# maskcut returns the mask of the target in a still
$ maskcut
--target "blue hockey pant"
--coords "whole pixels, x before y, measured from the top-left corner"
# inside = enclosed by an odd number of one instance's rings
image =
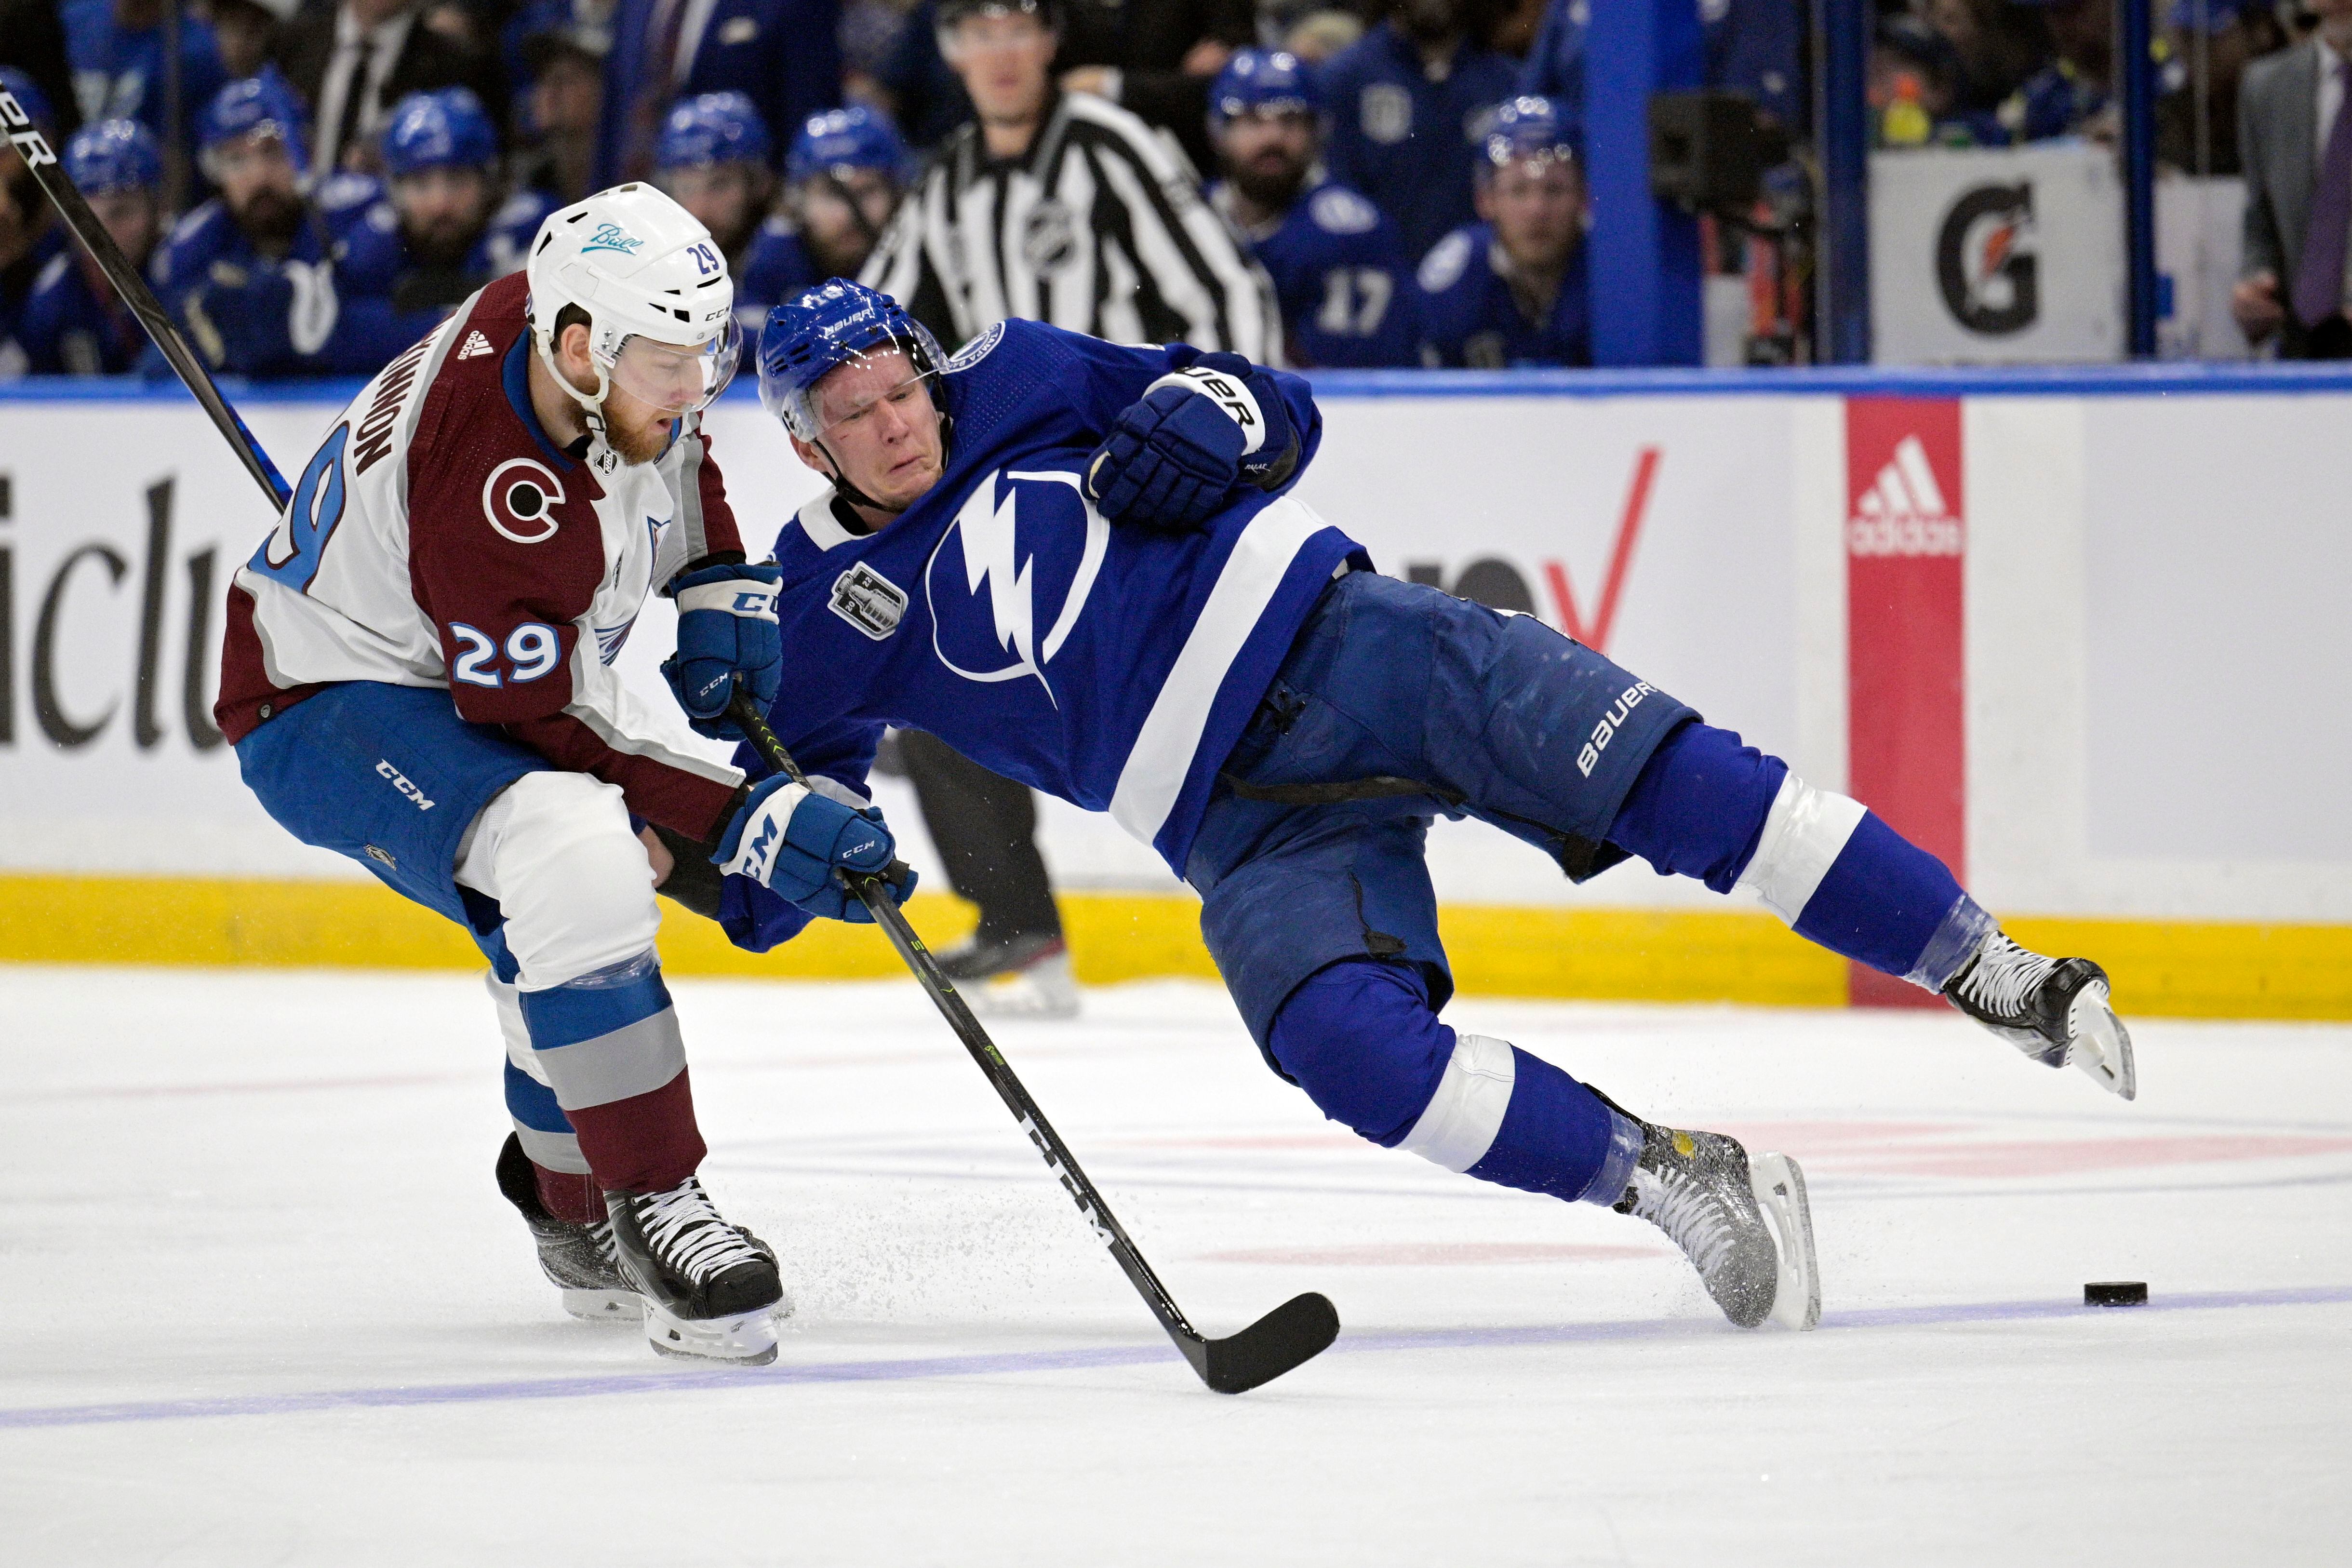
[[[1360,572],[1338,580],[1312,614],[1224,770],[1187,863],[1187,879],[1203,895],[1202,934],[1268,1065],[1360,1135],[1491,1181],[1572,1199],[1614,1202],[1641,1149],[1638,1126],[1558,1068],[1501,1040],[1457,1034],[1436,1016],[1454,992],[1423,850],[1433,817],[1476,817],[1544,849],[1578,882],[1632,856],[1726,893],[1744,884],[1803,935],[1875,967],[1939,989],[1990,924],[1943,867],[1848,798],[1807,786],[1780,762],[1699,721],[1693,710],[1529,616],[1504,615],[1420,585]]]

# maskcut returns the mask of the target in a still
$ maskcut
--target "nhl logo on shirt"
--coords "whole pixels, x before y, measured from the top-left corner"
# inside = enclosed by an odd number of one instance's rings
[[[1022,253],[1032,271],[1041,275],[1055,272],[1069,263],[1076,252],[1075,227],[1069,209],[1057,200],[1048,199],[1038,202],[1026,217],[1022,240]]]
[[[829,607],[865,636],[877,642],[887,638],[898,628],[908,604],[908,595],[868,566],[860,563],[842,574],[834,584]]]
[[[1377,82],[1365,86],[1360,97],[1360,121],[1362,133],[1375,143],[1392,144],[1404,141],[1412,132],[1413,104],[1408,89],[1393,83]]]
[[[553,472],[534,458],[518,458],[503,462],[492,470],[482,489],[482,503],[487,520],[499,535],[520,544],[531,545],[544,542],[555,536],[559,526],[553,511],[566,500],[564,489]]]

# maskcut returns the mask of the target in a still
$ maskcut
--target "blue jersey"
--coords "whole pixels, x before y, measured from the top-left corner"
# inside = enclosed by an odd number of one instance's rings
[[[55,255],[41,271],[25,308],[17,336],[33,374],[121,374],[136,369],[149,342],[139,321],[102,280],[94,287],[77,249]]]
[[[528,190],[515,193],[503,203],[450,279],[442,280],[443,300],[423,302],[403,298],[404,286],[424,281],[402,232],[396,207],[387,195],[372,203],[359,220],[342,227],[335,256],[334,278],[341,311],[332,352],[344,369],[371,374],[429,331],[481,286],[522,268],[537,230],[556,205],[542,193]]]
[[[1302,367],[1372,367],[1416,364],[1418,336],[1410,263],[1396,226],[1369,199],[1341,184],[1325,182],[1307,190],[1272,225],[1254,228],[1237,224],[1274,283],[1290,363]],[[1211,202],[1233,219],[1228,186],[1221,184],[1210,191]]]
[[[1417,274],[1423,335],[1423,363],[1432,367],[1500,368],[1517,365],[1590,365],[1589,289],[1584,248],[1580,243],[1572,250],[1558,293],[1547,317],[1531,321],[1507,277],[1507,259],[1496,243],[1491,226],[1481,223],[1454,232],[1429,252]]]
[[[949,363],[942,398],[954,424],[947,469],[929,495],[877,532],[852,533],[821,494],[779,536],[780,613],[790,667],[770,720],[803,769],[860,791],[885,724],[928,731],[989,769],[1114,819],[1181,873],[1218,769],[1242,733],[1311,609],[1342,563],[1364,561],[1360,548],[1287,493],[1247,489],[1198,531],[1180,534],[1108,523],[1085,499],[1080,479],[1094,446],[1155,379],[1194,357],[1189,347],[1121,347],[1034,321],[1013,319],[992,328]],[[796,932],[808,917],[755,883],[727,878],[721,921],[738,944],[761,951]],[[1301,472],[1319,443],[1320,423],[1305,381],[1274,372],[1301,440]],[[740,760],[755,774],[767,771],[748,747]]]
[[[737,310],[746,333],[756,337],[771,308],[826,279],[815,268],[790,221],[781,216],[769,217],[756,232],[735,279]]]
[[[1372,199],[1397,224],[1407,256],[1419,257],[1451,229],[1475,220],[1473,173],[1475,155],[1495,107],[1515,92],[1518,67],[1505,56],[1463,43],[1444,81],[1430,80],[1416,46],[1391,23],[1384,24],[1326,62],[1318,77],[1333,121],[1326,154],[1331,177]]]
[[[116,21],[114,0],[70,0],[61,10],[76,97],[84,121],[122,117],[142,121],[160,141],[169,144],[176,132],[164,123],[167,82],[162,24],[138,31],[124,31]],[[228,79],[211,27],[194,15],[184,15],[180,22],[182,125],[175,130],[184,147],[195,147],[198,118]]]
[[[26,255],[6,268],[0,268],[0,381],[26,374],[27,354],[18,338],[39,283],[70,243],[61,224],[46,228]]]

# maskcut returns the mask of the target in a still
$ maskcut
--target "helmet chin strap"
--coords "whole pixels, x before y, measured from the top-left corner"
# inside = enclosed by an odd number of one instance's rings
[[[611,447],[603,406],[612,388],[609,373],[597,360],[592,351],[588,356],[597,376],[597,384],[593,395],[579,389],[556,363],[552,345],[554,334],[533,331],[535,348],[542,363],[556,383],[581,408],[583,424],[593,440]]]

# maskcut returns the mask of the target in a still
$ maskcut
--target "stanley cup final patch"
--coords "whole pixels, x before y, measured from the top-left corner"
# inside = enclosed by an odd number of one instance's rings
[[[893,635],[901,623],[908,603],[908,595],[865,563],[859,563],[844,572],[834,583],[829,608],[868,637],[880,642]]]

